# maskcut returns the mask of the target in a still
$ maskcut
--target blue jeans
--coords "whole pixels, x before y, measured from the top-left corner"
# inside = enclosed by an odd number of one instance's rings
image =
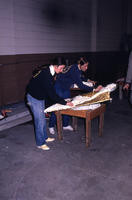
[[[36,142],[37,146],[40,146],[46,143],[46,141],[44,141],[48,138],[47,134],[46,121],[44,112],[45,106],[45,101],[43,100],[38,100],[34,98],[29,94],[27,94],[27,98],[28,104],[30,108],[33,115],[34,122],[35,134]]]
[[[57,95],[60,96],[60,97],[65,99],[66,98],[70,98],[70,90],[66,90],[62,89],[59,85],[55,85],[55,90]],[[52,127],[54,127],[56,124],[56,116],[54,112],[52,112],[49,120],[49,128]],[[63,125],[64,127],[69,125],[70,118],[71,117],[67,115],[63,115],[62,120]]]

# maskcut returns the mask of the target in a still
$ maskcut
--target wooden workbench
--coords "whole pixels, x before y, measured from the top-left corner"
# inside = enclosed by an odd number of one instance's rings
[[[90,145],[91,131],[91,120],[97,117],[99,117],[99,136],[102,136],[103,129],[104,117],[104,113],[107,105],[103,104],[101,106],[96,109],[92,110],[77,110],[69,109],[57,111],[55,112],[57,119],[57,125],[58,135],[58,139],[61,140],[63,139],[62,130],[62,115],[68,115],[73,117],[73,128],[75,132],[77,129],[77,117],[85,118],[86,120],[86,146],[88,147]]]

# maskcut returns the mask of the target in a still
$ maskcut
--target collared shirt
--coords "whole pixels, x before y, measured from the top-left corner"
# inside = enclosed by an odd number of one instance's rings
[[[89,92],[93,91],[93,87],[91,87],[84,85],[81,79],[81,75],[82,71],[80,70],[79,69],[77,64],[74,64],[69,70],[69,71],[65,73],[59,73],[61,74],[57,75],[57,78],[55,84],[59,89],[60,87],[64,90],[69,90],[73,84],[77,84],[77,86],[81,89],[86,91]]]
[[[52,65],[49,66],[51,75],[54,76],[55,74],[54,66]]]

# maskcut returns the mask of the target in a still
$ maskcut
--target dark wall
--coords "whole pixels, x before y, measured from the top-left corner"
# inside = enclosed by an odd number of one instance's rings
[[[99,82],[99,83],[104,85],[108,84],[112,82],[114,82],[119,78],[124,77],[126,74],[128,62],[128,57],[129,53],[127,52],[99,52],[92,55],[92,64],[91,69],[92,67],[94,68],[94,72],[93,76],[95,80]]]
[[[86,57],[90,64],[89,63],[89,68],[87,72],[87,77],[92,79],[98,81],[99,84],[106,84],[112,82],[113,82],[118,78],[124,76],[125,73],[127,68],[128,57],[128,53],[126,52],[102,52],[90,53],[92,52],[85,53],[81,52],[83,53],[74,53],[52,54],[42,54],[22,55],[18,55],[0,56],[0,106],[2,106],[8,104],[19,102],[24,100],[25,90],[27,84],[32,75],[33,70],[38,66],[44,64],[50,63],[50,60],[57,56],[62,56],[69,60],[71,63],[78,59],[79,57],[84,56]]]

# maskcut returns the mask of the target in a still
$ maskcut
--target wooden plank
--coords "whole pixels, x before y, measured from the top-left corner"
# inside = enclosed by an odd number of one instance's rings
[[[22,124],[26,122],[28,122],[32,120],[32,117],[29,111],[25,111],[11,116],[9,116],[0,121],[0,131],[2,131],[9,128]]]

